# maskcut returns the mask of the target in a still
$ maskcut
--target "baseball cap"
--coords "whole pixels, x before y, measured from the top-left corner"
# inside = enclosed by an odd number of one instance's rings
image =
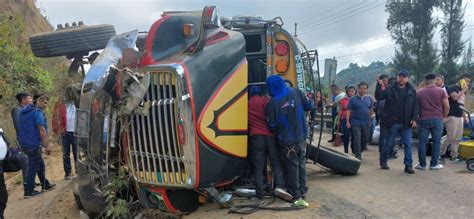
[[[409,76],[409,74],[408,70],[404,69],[400,70],[398,73],[398,75],[401,75],[407,77]]]

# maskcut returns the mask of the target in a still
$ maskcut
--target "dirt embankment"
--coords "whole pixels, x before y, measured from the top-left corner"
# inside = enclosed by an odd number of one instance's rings
[[[51,25],[47,20],[40,12],[36,6],[34,0],[0,0],[0,14],[4,14],[9,16],[12,15],[18,15],[22,17],[27,25],[25,25],[25,32],[24,39],[26,39],[30,36],[34,34],[43,32],[52,31],[53,27]]]

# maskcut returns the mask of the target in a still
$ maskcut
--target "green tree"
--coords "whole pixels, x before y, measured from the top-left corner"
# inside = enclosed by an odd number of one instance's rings
[[[439,6],[442,11],[444,16],[441,23],[441,36],[442,42],[441,63],[440,70],[447,73],[446,78],[448,83],[454,82],[456,77],[459,73],[457,63],[458,58],[461,56],[465,44],[462,40],[462,35],[464,24],[464,11],[463,4],[462,0],[441,0]]]
[[[410,21],[409,16],[407,16],[408,12],[412,11],[412,7],[411,4],[404,4],[397,2],[393,1],[389,1],[386,6],[386,10],[389,14],[389,17],[387,21],[387,28],[390,32],[393,39],[394,39],[397,46],[395,49],[395,54],[392,65],[396,71],[403,69],[410,69],[413,65],[413,58],[410,54],[409,43],[409,34],[411,30]]]
[[[469,39],[469,45],[467,49],[465,49],[463,56],[462,62],[460,68],[460,73],[465,73],[470,72],[470,71],[472,64],[472,46],[471,39]]]
[[[402,44],[399,46],[400,47],[395,49],[395,54],[393,58],[393,65],[397,70],[404,69],[410,69],[413,64],[413,60],[408,51],[408,47],[406,44]]]
[[[415,81],[421,80],[423,74],[433,70],[437,64],[438,59],[433,41],[434,30],[437,26],[438,22],[432,18],[433,9],[437,2],[435,1],[388,1],[386,5],[386,11],[390,14],[387,23],[387,28],[390,32],[397,45],[396,51],[396,55],[393,60],[395,70],[399,70],[403,68],[408,68],[414,76]]]

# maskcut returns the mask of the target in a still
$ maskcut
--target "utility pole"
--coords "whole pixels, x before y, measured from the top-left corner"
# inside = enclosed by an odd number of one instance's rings
[[[294,36],[297,37],[297,24],[295,21],[294,25],[295,31],[294,32]]]

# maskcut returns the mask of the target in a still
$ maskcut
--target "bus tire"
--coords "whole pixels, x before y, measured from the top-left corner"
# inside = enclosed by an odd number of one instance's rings
[[[82,25],[69,28],[60,29],[55,31],[37,34],[30,37],[30,45],[34,55],[37,57],[50,57],[65,56],[86,55],[91,51],[103,49],[107,44],[110,38],[116,34],[115,29],[113,25],[101,24],[103,25],[96,25],[90,26]]]
[[[361,164],[360,160],[354,157],[349,155],[332,149],[324,146],[320,146],[319,149],[313,145],[309,145],[308,150],[309,155],[308,157],[312,160],[327,168],[331,169],[338,173],[346,175],[353,175],[357,174]]]

